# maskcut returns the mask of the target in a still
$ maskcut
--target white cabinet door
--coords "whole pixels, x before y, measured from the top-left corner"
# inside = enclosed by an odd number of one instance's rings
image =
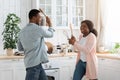
[[[73,75],[75,67],[75,63],[76,57],[72,56],[74,57],[62,57],[59,62],[60,62],[61,66],[60,71],[60,80],[72,80],[73,79]]]
[[[13,76],[14,70],[13,69],[13,65],[11,64],[11,60],[3,60],[5,61],[1,60],[0,63],[0,80],[14,80]]]
[[[99,64],[98,75],[98,79],[101,80],[120,80],[120,75],[119,77],[120,72],[120,68],[119,70],[120,65],[120,61],[118,60],[111,59],[103,58],[99,58]]]
[[[14,80],[25,80],[26,72],[24,64],[23,59],[19,60],[17,60],[13,61],[13,62],[14,68],[13,66],[14,70]]]
[[[0,80],[14,80],[13,77],[13,69],[11,68],[1,68],[0,71]],[[9,67],[9,66],[8,65],[8,67]]]
[[[60,69],[60,80],[72,80],[70,76],[71,76],[70,72],[71,74],[70,67],[71,66],[62,66]]]
[[[16,67],[14,76],[15,80],[25,80],[25,78],[26,72],[24,68],[17,68]]]
[[[0,80],[25,80],[25,69],[23,59],[22,61],[17,59],[15,60],[16,59],[12,59],[10,60],[1,60],[0,63],[1,64],[0,69]]]

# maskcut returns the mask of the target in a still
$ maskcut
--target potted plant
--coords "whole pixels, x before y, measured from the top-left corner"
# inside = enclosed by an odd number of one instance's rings
[[[112,53],[119,53],[120,51],[120,43],[116,42],[112,50],[109,51]]]
[[[19,25],[20,21],[21,21],[19,17],[17,16],[15,15],[17,14],[11,13],[9,15],[8,13],[6,20],[4,24],[4,28],[5,26],[3,33],[2,31],[3,39],[3,45],[5,50],[6,48],[7,55],[12,55],[13,53],[13,49],[16,49],[17,43],[16,45],[18,38],[18,34],[20,30]]]

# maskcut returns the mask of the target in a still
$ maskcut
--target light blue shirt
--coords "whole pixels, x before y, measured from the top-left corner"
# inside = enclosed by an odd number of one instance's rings
[[[44,27],[46,26],[39,26],[33,23],[30,23],[26,25],[27,26],[23,28],[20,32],[18,38],[18,50],[20,51],[24,51],[24,56],[25,54],[24,61],[26,68],[35,66],[41,63],[45,63],[49,61],[48,60],[47,51],[45,47],[45,43],[44,38],[49,38],[53,37],[53,32],[54,32],[52,28],[45,29]]]

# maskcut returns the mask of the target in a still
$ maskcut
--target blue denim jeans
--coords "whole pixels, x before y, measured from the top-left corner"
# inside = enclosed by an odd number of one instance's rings
[[[25,80],[48,80],[48,79],[45,73],[44,69],[43,69],[41,64],[35,66],[34,67],[26,68],[26,76]]]
[[[73,80],[82,80],[82,79],[86,72],[86,62],[84,62],[80,60],[79,61],[76,66],[73,77]]]

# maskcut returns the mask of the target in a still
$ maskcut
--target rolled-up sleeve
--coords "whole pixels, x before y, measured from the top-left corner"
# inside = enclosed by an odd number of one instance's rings
[[[20,40],[19,38],[17,43],[18,47],[19,52],[20,51],[24,51],[24,49],[20,41]]]
[[[53,37],[54,29],[52,28],[48,28],[48,29],[41,27],[39,31],[40,31],[39,34],[46,38],[50,38]]]
[[[90,53],[92,49],[93,49],[96,44],[96,37],[92,35],[90,35],[87,39],[86,44],[84,46],[80,45],[78,41],[75,42],[74,46],[77,50],[82,51],[86,53]]]

